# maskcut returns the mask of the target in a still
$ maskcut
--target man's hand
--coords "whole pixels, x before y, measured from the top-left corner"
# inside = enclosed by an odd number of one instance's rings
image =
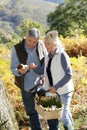
[[[25,74],[28,70],[29,72],[29,66],[27,65],[20,64],[18,67],[18,72],[21,74]]]
[[[42,75],[40,78],[40,84],[44,85],[43,84],[45,83],[45,79]]]

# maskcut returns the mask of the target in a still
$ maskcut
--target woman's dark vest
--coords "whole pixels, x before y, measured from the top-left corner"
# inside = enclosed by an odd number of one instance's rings
[[[24,38],[23,41],[19,43],[14,46],[18,57],[20,63],[25,64],[26,64],[26,62],[28,55],[26,51],[24,46],[25,40]],[[19,76],[15,76],[15,83],[20,89],[24,89],[24,76],[26,75],[22,75],[22,76],[17,77]],[[38,45],[37,44],[37,48],[36,51],[39,58],[38,48]],[[42,64],[43,64],[44,60],[44,58],[39,62]]]

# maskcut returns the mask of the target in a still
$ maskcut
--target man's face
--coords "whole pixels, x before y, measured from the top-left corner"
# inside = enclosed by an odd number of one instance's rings
[[[29,48],[32,49],[37,45],[39,38],[34,38],[30,36],[27,36],[26,39],[26,43]]]

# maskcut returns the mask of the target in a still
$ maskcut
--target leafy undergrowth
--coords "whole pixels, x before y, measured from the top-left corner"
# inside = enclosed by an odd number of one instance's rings
[[[79,130],[83,129],[84,126],[87,125],[87,57],[84,57],[83,56],[76,58],[77,57],[70,58],[73,70],[73,76],[74,80],[75,92],[74,92],[72,101],[71,106],[72,113],[74,120],[75,130]],[[14,107],[17,119],[20,127],[22,127],[24,124],[25,126],[29,125],[29,120],[25,113],[24,107],[22,101],[20,91],[14,84],[14,77],[11,72],[10,67],[10,50],[2,46],[0,48],[0,77],[3,81],[6,87],[7,92],[8,96],[12,103]],[[41,120],[44,128],[47,128],[47,123],[42,118]]]
[[[65,46],[66,50],[70,57],[75,57],[82,56],[82,55],[86,57],[87,57],[87,37],[82,35],[79,36],[78,34],[76,37],[71,37],[73,38],[66,37],[65,39],[61,37],[61,39]]]

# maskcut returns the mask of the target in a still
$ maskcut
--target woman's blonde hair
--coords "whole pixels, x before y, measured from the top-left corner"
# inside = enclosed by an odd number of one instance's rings
[[[45,37],[45,40],[52,44],[58,44],[59,43],[58,32],[55,30],[51,30],[53,31],[49,31]]]
[[[63,50],[65,49],[64,46],[58,36],[58,31],[54,30],[50,31],[49,31],[45,37],[44,40],[50,43],[50,44],[54,44],[58,45],[59,50],[60,49],[64,49]]]

